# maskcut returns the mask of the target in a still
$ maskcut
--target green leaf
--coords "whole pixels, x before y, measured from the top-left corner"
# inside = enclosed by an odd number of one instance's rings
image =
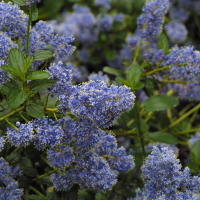
[[[17,88],[22,88],[23,86],[21,82],[17,80],[13,79],[10,79],[9,81],[1,86],[1,91],[6,95],[8,95],[10,89],[12,88],[19,87]]]
[[[13,153],[12,153],[8,156],[7,156],[5,160],[11,165],[14,166],[19,162],[21,158],[20,153],[21,152],[15,152]]]
[[[52,186],[48,188],[47,187],[46,194],[47,200],[55,200],[56,198],[56,193],[53,186]]]
[[[79,185],[75,184],[77,185],[74,185],[71,189],[66,192],[62,192],[62,197],[60,197],[64,200],[77,200],[78,196]]]
[[[200,164],[200,140],[198,140],[192,145],[191,149],[191,153],[194,154],[196,159],[194,160],[197,160],[198,164]]]
[[[139,65],[135,64],[137,65],[135,65],[131,67],[130,68],[127,72],[126,70],[126,75],[127,81],[128,81],[133,85],[138,82],[140,81],[142,75],[142,71]]]
[[[155,95],[150,97],[143,103],[144,105],[144,109],[148,111],[159,111],[172,108],[178,105],[179,103],[178,99],[176,97],[164,95]]]
[[[32,101],[29,101],[29,103],[26,107],[26,110],[27,114],[35,118],[43,118],[44,114],[45,115],[44,113],[43,106],[37,104]]]
[[[132,87],[134,90],[143,88],[144,86],[144,84],[140,82],[137,83],[136,82],[133,86],[132,84]]]
[[[52,52],[50,51],[44,50],[40,50],[34,53],[34,61],[38,61],[47,59],[53,56]]]
[[[19,6],[25,6],[26,4],[26,0],[12,0],[13,2]]]
[[[24,195],[23,198],[23,200],[46,200],[46,199],[38,195]]]
[[[105,194],[99,193],[98,192],[95,196],[95,200],[109,200],[103,195]]]
[[[1,65],[1,68],[5,71],[11,74],[12,75],[19,76],[17,77],[21,78],[21,74],[19,70],[11,66],[7,65]]]
[[[24,172],[22,173],[25,174],[31,177],[36,177],[37,175],[37,170],[33,168],[32,164],[30,160],[31,159],[29,159],[25,157],[22,157],[24,158],[20,161],[19,165],[20,169]]]
[[[22,72],[25,59],[24,55],[20,50],[16,48],[12,48],[9,52],[8,56],[10,65],[14,68],[18,69],[21,73]]]
[[[117,81],[122,84],[125,85],[126,85],[130,87],[130,83],[124,79],[120,77],[116,77],[116,81]]]
[[[33,21],[37,20],[38,16],[38,10],[36,6],[32,5],[31,7],[32,11],[32,19],[31,17],[32,21]]]
[[[28,186],[31,185],[31,178],[26,176],[23,176],[18,179],[19,187],[26,188],[30,187]]]
[[[33,61],[33,57],[31,55],[29,58],[28,56],[25,60],[23,67],[23,74],[25,74],[27,72]]]
[[[79,190],[78,193],[78,200],[92,200],[92,198],[88,193],[88,192],[83,190]]]
[[[27,78],[27,80],[32,80],[43,79],[51,77],[50,76],[50,74],[48,72],[44,71],[35,71],[31,73]]]
[[[53,86],[56,82],[56,80],[52,79],[43,79],[39,80],[34,80],[30,82],[30,86],[29,87],[31,91],[31,92],[36,93],[40,91],[42,91]]]
[[[125,76],[125,73],[123,71],[119,70],[109,67],[104,67],[103,70],[104,72],[117,76]]]
[[[158,47],[159,49],[163,49],[163,50],[165,54],[169,53],[169,45],[168,40],[165,34],[163,33],[162,32],[159,36],[158,41]]]
[[[23,90],[19,88],[12,88],[11,90],[10,88],[7,98],[7,102],[9,107],[12,108],[16,108],[20,106],[28,97],[28,94]]]
[[[164,143],[171,144],[175,145],[178,144],[178,139],[176,137],[169,133],[157,132],[153,132],[155,133],[148,133],[148,135],[149,139],[156,142],[160,142]]]
[[[37,183],[41,185],[48,185],[52,184],[52,182],[50,178],[50,175],[46,176],[45,176],[41,178],[36,180]]]

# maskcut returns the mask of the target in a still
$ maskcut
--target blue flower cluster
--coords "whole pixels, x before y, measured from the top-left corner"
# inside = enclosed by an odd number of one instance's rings
[[[162,25],[164,20],[164,15],[167,13],[169,2],[168,0],[155,0],[151,1],[146,1],[146,3],[143,7],[142,9],[143,13],[138,19],[137,23],[140,36],[148,41],[149,41],[150,45],[155,45],[157,41],[158,36],[162,29]]]
[[[5,142],[4,137],[0,137],[0,151],[3,149],[4,145]]]
[[[103,73],[101,71],[97,73],[93,73],[89,75],[91,76],[88,76],[88,80],[91,81],[96,81],[96,80],[105,82],[108,86],[110,81],[108,76],[107,75],[103,75]]]
[[[166,60],[165,65],[172,65],[170,68],[170,77],[177,80],[178,79],[184,80],[187,81],[192,81],[194,82],[199,80],[200,66],[200,53],[199,51],[195,51],[192,47],[180,47],[176,46],[170,50],[170,54],[168,55]]]
[[[74,38],[70,36],[68,36],[66,35],[61,37],[57,35],[54,39],[53,38],[52,45],[53,49],[55,52],[53,56],[56,58],[61,58],[66,56],[66,57],[70,55],[75,49],[76,48],[69,43],[72,43],[74,40]]]
[[[28,0],[26,3],[26,5],[29,9],[31,5],[35,5],[41,2],[41,0]]]
[[[16,126],[19,128],[13,129],[15,128],[9,129],[11,128],[7,128],[7,133],[6,140],[12,144],[13,145],[17,147],[24,147],[30,144],[34,138],[33,131],[33,127],[31,122],[30,122],[26,124],[22,124],[16,123]]]
[[[53,121],[52,119],[44,118],[43,120],[39,119],[35,120],[33,123],[33,127],[36,129],[37,133],[38,134],[35,134],[34,144],[36,149],[41,150],[43,150],[48,147],[53,147],[59,144],[64,133],[59,124]]]
[[[14,5],[13,6],[11,2],[8,3],[2,2],[0,2],[0,30],[5,33],[8,37],[13,38],[20,37],[24,37],[26,33],[27,23],[28,23],[28,19],[27,15],[25,15],[23,11],[19,9],[19,8],[16,4]]]
[[[189,146],[191,149],[192,145],[197,141],[200,140],[200,131],[198,131],[195,135],[195,136],[192,135],[191,139],[187,142],[189,142]]]
[[[48,158],[51,165],[61,170],[61,174],[54,173],[51,178],[57,190],[67,190],[71,187],[76,183],[79,184],[82,189],[99,189],[105,191],[112,188],[112,186],[116,183],[116,179],[118,172],[124,173],[132,169],[134,166],[133,158],[129,155],[127,156],[124,148],[117,149],[117,145],[115,137],[110,133],[107,135],[100,129],[93,126],[88,126],[81,122],[73,121],[69,118],[65,118],[60,120],[60,124],[64,132],[64,134],[61,143],[65,144],[48,150]],[[64,145],[70,145],[71,147]]]
[[[95,5],[97,6],[101,6],[106,10],[110,9],[110,0],[95,0]]]
[[[116,119],[125,111],[130,110],[133,106],[135,97],[128,87],[124,86],[119,87],[115,85],[107,86],[105,82],[99,81],[91,81],[78,86],[76,86],[76,90],[71,94],[69,102],[70,110],[74,114],[78,117],[80,121],[84,121],[86,124],[98,127],[104,128],[108,127],[112,125],[115,119]]]
[[[102,17],[100,17],[98,18],[98,22],[97,26],[100,31],[107,32],[110,30],[113,22],[113,20],[110,15],[107,14]]]
[[[175,158],[175,155],[171,151],[166,148],[163,148],[159,146],[155,146],[151,154],[147,157],[143,166],[142,167],[143,179],[145,184],[143,192],[138,190],[136,199],[171,199],[175,200],[184,199],[195,199],[196,194],[200,189],[200,178],[196,176],[190,177],[190,170],[186,167],[182,172],[181,170],[182,166],[179,164],[179,160]]]
[[[9,200],[13,199],[20,200],[22,196],[23,190],[24,189],[19,189],[18,183],[13,179],[17,177],[17,176],[21,176],[21,172],[20,172],[18,167],[13,168],[9,167],[7,163],[1,158],[0,159],[0,199],[3,200]]]
[[[167,34],[171,42],[178,44],[182,43],[186,40],[188,32],[184,24],[181,23],[176,21],[173,21],[169,23],[164,26]]]

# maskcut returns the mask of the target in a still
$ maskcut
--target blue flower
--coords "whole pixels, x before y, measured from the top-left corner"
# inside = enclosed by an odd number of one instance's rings
[[[190,170],[186,167],[182,172],[181,170],[182,166],[179,163],[179,161],[171,151],[166,148],[163,148],[159,146],[155,146],[151,154],[146,159],[144,164],[142,168],[143,179],[145,184],[144,191],[146,194],[147,199],[178,199],[194,199],[194,195],[200,190],[200,178],[196,176],[190,178]]]
[[[146,3],[143,7],[142,9],[143,13],[142,15],[138,17],[138,21],[137,21],[139,33],[141,37],[149,41],[150,45],[152,46],[156,44],[158,36],[162,29],[162,25],[164,21],[164,15],[167,13],[169,2],[168,0],[154,0],[150,1],[146,1]]]
[[[60,58],[69,56],[75,49],[76,48],[69,43],[72,43],[74,40],[74,38],[70,36],[68,36],[66,35],[61,37],[57,35],[53,40],[52,44],[53,50],[56,52],[52,55],[56,58]]]
[[[97,6],[101,6],[106,10],[110,9],[110,0],[95,0],[95,5]]]
[[[76,87],[78,89],[74,91],[70,97],[69,103],[72,113],[76,115],[79,119],[81,121],[89,125],[105,128],[110,126],[113,124],[114,120],[118,118],[124,111],[128,111],[133,107],[134,103],[134,99],[135,97],[128,87],[124,86],[119,87],[112,84],[109,88],[103,81],[91,81]]]
[[[90,82],[91,80],[94,81],[98,80],[96,81],[102,81],[106,83],[108,86],[110,81],[108,76],[106,75],[102,75],[104,74],[100,71],[101,72],[89,74],[91,75],[88,77],[88,79]]]
[[[21,172],[20,172],[18,167],[14,167],[14,168],[9,167],[7,163],[1,158],[0,159],[0,186],[1,184],[0,191],[0,199],[3,200],[9,200],[13,199],[20,200],[22,196],[23,190],[24,189],[19,189],[19,186],[18,183],[13,179],[16,178],[17,176],[21,176]]]
[[[6,4],[5,2],[0,2],[0,30],[5,32],[6,33],[8,37],[13,38],[20,37],[24,37],[26,34],[27,24],[28,20],[28,16],[24,14],[24,12],[19,9],[18,5],[12,5],[12,3],[10,2]]]
[[[57,145],[61,143],[60,142],[64,133],[60,126],[53,121],[53,120],[46,118],[45,118],[42,120],[38,119],[33,122],[33,127],[36,128],[37,134],[35,134],[34,145],[35,143],[35,148],[39,150],[43,150],[48,147],[52,147]]]
[[[63,145],[61,145],[57,147],[52,147],[48,150],[47,155],[50,165],[54,167],[60,169],[58,170],[63,170],[69,166],[75,159],[72,149],[70,147]]]
[[[24,147],[30,144],[34,138],[33,131],[33,127],[31,122],[30,122],[26,124],[22,124],[18,125],[16,122],[16,126],[18,126],[18,129],[13,129],[7,128],[7,133],[6,140],[12,144],[13,145],[17,147]]]
[[[176,21],[173,21],[169,23],[164,26],[167,34],[171,42],[176,43],[174,44],[179,44],[185,41],[187,37],[188,32],[184,24],[181,23]]]

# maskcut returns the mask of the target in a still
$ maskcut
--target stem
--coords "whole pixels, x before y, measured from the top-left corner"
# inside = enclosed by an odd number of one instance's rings
[[[171,65],[167,65],[167,66],[157,69],[155,69],[151,71],[144,74],[144,76],[150,75],[155,73],[156,72],[164,70],[169,68]]]
[[[47,59],[47,60],[41,69],[42,70],[46,67],[48,62],[54,57],[52,55],[51,57]]]
[[[28,123],[28,120],[20,113],[22,112],[18,112],[21,117]]]
[[[5,118],[6,122],[11,126],[16,129],[19,130],[17,127],[10,122],[9,122],[7,118]]]
[[[56,108],[45,108],[45,110],[55,112],[53,111],[58,111],[58,109]]]
[[[59,170],[57,169],[55,169],[51,171],[44,174],[33,179],[31,180],[34,181],[38,179],[40,179],[53,173]]]
[[[34,192],[45,199],[47,199],[45,196],[32,186],[29,186],[29,189],[33,190]]]
[[[171,128],[178,124],[179,123],[194,112],[200,108],[200,104],[199,104],[192,109],[179,118],[174,122],[171,124],[170,124],[169,128]],[[168,130],[166,129],[162,130],[164,131]]]
[[[47,96],[46,101],[44,106],[44,110],[45,110],[47,106],[48,100],[50,93],[48,93]]]
[[[181,116],[188,110],[191,108],[189,107],[191,107],[195,104],[192,103],[188,105],[179,112],[178,115]]]
[[[136,61],[141,47],[142,43],[142,37],[140,40],[139,46],[137,47],[135,55],[133,60],[132,67],[134,65]]]
[[[20,108],[15,110],[8,114],[3,117],[0,118],[0,122],[1,121],[9,117],[17,112],[18,112],[24,109],[25,107],[24,106]]]
[[[165,83],[182,83],[182,84],[191,83],[187,81],[180,81],[180,80],[163,80],[162,82],[165,82]],[[192,83],[192,82],[191,82]]]
[[[184,134],[188,133],[195,132],[199,131],[200,127],[199,128],[195,128],[191,129],[178,132],[174,132],[174,134]]]
[[[32,7],[31,5],[29,12],[29,16],[27,30],[26,46],[26,55],[28,55],[29,51],[29,42],[30,28],[31,23],[32,19]]]
[[[58,119],[54,111],[53,114],[55,118],[56,121],[58,121]]]

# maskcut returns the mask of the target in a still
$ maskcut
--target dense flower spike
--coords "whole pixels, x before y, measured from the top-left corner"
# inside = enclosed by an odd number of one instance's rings
[[[41,0],[28,0],[26,3],[26,5],[29,9],[31,5],[35,5],[41,2]]]
[[[53,148],[55,147],[52,147],[49,149],[47,154],[50,165],[54,167],[60,169],[58,170],[63,170],[69,166],[75,159],[74,155],[73,154],[72,149],[69,147],[64,145],[60,145],[60,146]]]
[[[126,156],[125,149],[121,148],[117,149],[117,145],[115,137],[111,134],[106,135],[103,131],[97,128],[86,125],[77,121],[73,121],[69,118],[66,117],[58,122],[63,129],[64,133],[61,143],[66,144],[72,146],[73,152],[70,148],[63,145],[59,146],[57,150],[52,148],[48,151],[48,156],[50,164],[64,171],[60,174],[54,173],[51,178],[57,190],[67,190],[71,187],[76,183],[80,184],[80,187],[87,190],[90,189],[99,189],[105,191],[112,188],[112,186],[116,183],[116,179],[118,172],[126,172],[133,168],[134,164],[132,156]],[[75,155],[76,155],[74,160],[73,153]],[[67,153],[65,153],[65,149],[67,149]],[[56,163],[56,158],[58,159]],[[106,158],[102,158],[102,156]],[[63,161],[67,161],[64,163]]]
[[[162,29],[162,25],[164,20],[164,15],[167,13],[169,1],[167,0],[155,0],[149,1],[147,0],[146,3],[142,9],[143,13],[138,19],[138,26],[139,32],[141,37],[148,40],[150,44],[151,45],[155,45],[157,40],[158,36]]]
[[[51,93],[57,97],[61,103],[59,106],[59,109],[63,112],[65,112],[67,108],[68,110],[69,105],[68,103],[70,94],[74,91],[74,87],[71,84],[72,75],[71,70],[63,67],[62,68],[63,64],[62,62],[59,62],[56,64],[51,65],[47,71],[48,72],[51,74],[51,78],[56,78],[57,80],[57,81],[53,86],[51,89]]]
[[[71,70],[72,78],[75,82],[76,81],[80,78],[80,74],[78,70],[78,68],[76,68],[73,64],[69,63],[67,63],[65,67],[67,68],[65,69]]]
[[[101,6],[106,10],[110,9],[110,0],[95,0],[95,5],[97,6]]]
[[[40,40],[40,36],[33,28],[30,32],[29,43],[30,44],[29,47],[29,57],[30,55],[32,56],[36,51],[40,50],[44,50],[45,48],[45,44],[44,42]],[[23,51],[26,52],[26,37],[22,42],[22,43],[23,48],[24,46]]]
[[[97,25],[99,30],[104,31],[102,32],[106,32],[110,30],[113,22],[113,20],[107,13],[106,15],[100,18],[98,18],[98,24]]]
[[[1,60],[6,60],[8,59],[8,54],[11,48],[17,48],[17,45],[11,40],[12,39],[8,37],[7,34],[3,33],[0,33],[0,57]],[[0,64],[2,65],[2,61],[1,62]]]
[[[142,165],[143,178],[145,183],[145,187],[144,187],[147,199],[175,199],[195,199],[194,194],[198,192],[200,188],[200,178],[195,176],[191,179],[189,174],[190,172],[189,168],[186,167],[182,172],[181,170],[181,166],[178,159],[176,159],[174,154],[169,150],[167,148],[163,148],[159,146],[155,146],[151,154],[147,158],[143,166]]]
[[[105,82],[108,86],[110,81],[109,78],[106,74],[104,76],[103,73],[101,71],[97,73],[94,73],[90,74],[90,76],[88,78],[89,81],[94,80],[92,81],[96,81],[96,80]]]
[[[194,82],[199,80],[200,66],[200,52],[196,51],[191,47],[180,47],[175,46],[175,47],[171,49],[170,53],[171,54],[167,55],[166,63],[165,61],[164,65],[172,65],[170,68],[170,77],[174,79],[178,79],[187,81],[191,81]]]
[[[32,28],[38,33],[36,34],[40,35],[40,41],[45,43],[47,45],[51,43],[53,41],[54,33],[53,27],[46,22],[40,21]]]
[[[35,143],[35,148],[39,150],[44,150],[46,147],[55,146],[59,144],[60,144],[60,142],[64,133],[60,126],[57,123],[50,119],[46,118],[42,119],[44,120],[39,119],[34,121],[33,123],[33,127],[36,128],[37,133],[35,136],[34,145]]]
[[[26,33],[28,18],[24,13],[21,9],[20,11],[18,5],[12,5],[12,3],[10,2],[6,4],[5,2],[0,2],[0,30],[6,32],[8,37],[12,38],[19,37],[24,37]]]
[[[13,199],[20,200],[22,196],[23,189],[19,189],[18,183],[13,179],[17,176],[21,176],[21,172],[19,172],[19,168],[18,167],[12,168],[10,168],[6,162],[1,158],[0,159],[0,199],[3,200],[9,200]]]
[[[53,56],[56,58],[61,58],[66,56],[66,57],[70,55],[75,49],[76,48],[69,43],[72,43],[74,40],[74,38],[70,36],[64,35],[66,36],[59,37],[61,36],[56,36],[53,40],[52,45],[53,49],[55,52]]]
[[[76,115],[81,121],[89,125],[103,128],[108,127],[112,125],[114,120],[118,118],[124,111],[128,111],[133,107],[134,103],[134,99],[135,97],[128,87],[124,86],[119,87],[112,84],[109,88],[103,81],[91,81],[76,87],[78,88],[76,90],[71,96],[69,102],[72,113]]]
[[[99,129],[97,128],[84,125],[84,123],[78,123],[77,121],[73,121],[69,119],[65,119],[65,124],[67,125],[63,127],[64,133],[62,141],[62,143],[66,143],[67,144],[72,141],[74,141],[73,144],[74,151],[80,155],[84,154],[87,152],[92,152],[100,145],[102,138],[103,137],[105,133]]]
[[[30,144],[34,138],[33,131],[33,127],[31,122],[30,122],[26,124],[20,124],[16,123],[16,127],[17,125],[18,129],[11,128],[13,129],[7,128],[7,133],[6,140],[12,144],[13,145],[17,147],[24,147]]]
[[[5,142],[4,137],[0,137],[0,151],[3,149],[4,145]]]
[[[198,131],[194,137],[193,134],[190,140],[189,139],[189,143],[190,149],[194,143],[199,140],[200,140],[200,131]]]
[[[168,36],[171,42],[178,44],[182,43],[186,40],[188,32],[184,24],[181,23],[176,21],[173,21],[165,25],[165,29]]]
[[[119,148],[115,151],[110,154],[111,156],[108,160],[109,165],[111,169],[119,171],[120,173],[124,173],[130,171],[132,168],[133,170],[134,164],[133,157],[130,155],[127,156],[126,154],[126,150],[125,149],[121,147],[122,148]]]
[[[78,164],[71,170],[69,172],[72,176],[75,182],[81,185],[81,188],[86,190],[93,189],[100,189],[101,191],[105,191],[111,189],[116,182],[117,182],[116,177],[117,174],[109,168],[109,166],[105,159],[104,159],[93,153],[89,153],[88,155],[87,153],[83,159],[80,158],[76,160],[78,160]]]

